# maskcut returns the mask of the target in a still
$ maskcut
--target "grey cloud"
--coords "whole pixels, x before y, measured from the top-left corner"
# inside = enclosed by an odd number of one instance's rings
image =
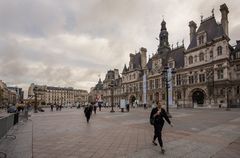
[[[94,0],[90,1],[76,0],[40,0],[36,1],[28,0],[10,0],[8,1],[0,1],[0,17],[1,21],[0,28],[0,77],[6,81],[10,81],[12,84],[27,85],[33,82],[61,86],[76,86],[76,88],[89,88],[97,82],[99,73],[103,78],[108,69],[118,68],[121,73],[123,65],[129,61],[129,53],[134,53],[142,46],[148,48],[148,54],[156,53],[158,43],[155,39],[159,34],[163,14],[167,25],[170,43],[176,45],[176,42],[180,42],[185,38],[185,45],[189,45],[189,33],[188,22],[193,19],[199,26],[201,13],[206,17],[211,15],[211,9],[215,7],[215,15],[218,22],[220,18],[219,8],[220,4],[225,3],[224,0],[218,0],[208,1],[204,0],[194,1],[171,0],[167,1],[151,0],[147,1],[143,0],[123,0],[119,1],[107,0]],[[240,35],[239,27],[240,23],[238,16],[240,12],[238,8],[238,0],[234,0],[226,2],[230,10],[229,17],[229,30],[232,41],[235,41]]]

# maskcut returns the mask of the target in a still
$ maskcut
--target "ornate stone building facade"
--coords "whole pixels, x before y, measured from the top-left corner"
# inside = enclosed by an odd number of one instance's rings
[[[118,68],[113,70],[109,70],[106,75],[104,80],[102,82],[100,78],[99,80],[95,87],[91,88],[91,90],[89,94],[89,102],[94,102],[105,103],[103,104],[110,107],[112,94],[114,95],[113,102],[114,106],[118,106],[120,101],[120,99],[124,98],[124,95],[122,91],[122,79],[120,76]]]
[[[227,105],[236,106],[240,106],[240,41],[237,41],[237,45],[231,46],[229,43],[230,40],[228,26],[228,15],[229,11],[227,5],[225,4],[220,6],[221,17],[221,21],[219,24],[216,19],[213,10],[211,16],[205,19],[202,18],[198,28],[197,25],[194,21],[189,21],[190,35],[190,43],[186,49],[183,41],[181,45],[177,44],[176,48],[170,47],[168,40],[168,33],[165,20],[163,20],[161,24],[161,28],[159,36],[159,45],[156,53],[147,60],[147,48],[140,48],[139,52],[135,54],[130,54],[130,59],[128,67],[125,65],[121,76],[111,78],[111,80],[118,81],[113,93],[115,104],[119,104],[119,98],[125,98],[131,103],[136,102],[139,104],[144,104],[144,96],[143,89],[144,85],[143,80],[144,73],[147,77],[146,84],[146,92],[147,104],[150,105],[154,101],[161,101],[162,103],[166,103],[166,93],[172,91],[172,106],[189,107],[226,107]],[[107,86],[109,83],[106,78],[102,84],[104,85],[100,92],[103,98],[109,97],[110,92],[110,88]],[[175,71],[171,79],[165,76],[164,73],[167,68]],[[172,88],[167,90],[166,81]],[[111,103],[107,99],[106,102]],[[105,75],[108,76],[109,72]]]
[[[82,105],[86,103],[87,101],[88,96],[88,92],[86,90],[74,89],[71,87],[67,88],[59,87],[55,87],[43,85],[36,85],[32,83],[29,88],[28,92],[28,96],[29,98],[33,98],[36,93],[37,97],[37,101],[44,106],[45,105],[46,106],[50,104],[56,104],[61,105],[70,106],[78,104]]]
[[[1,79],[0,81],[0,108],[4,108],[10,105],[15,105],[17,103],[16,92],[12,90],[7,87],[6,83],[4,83]]]

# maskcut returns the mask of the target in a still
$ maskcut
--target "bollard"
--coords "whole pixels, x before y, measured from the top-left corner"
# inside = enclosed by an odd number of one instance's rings
[[[19,117],[19,113],[17,112],[15,113],[14,114],[14,125],[18,123]]]

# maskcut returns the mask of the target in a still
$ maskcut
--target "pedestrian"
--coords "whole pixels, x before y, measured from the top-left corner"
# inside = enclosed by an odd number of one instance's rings
[[[127,103],[126,105],[126,109],[129,113],[129,103]]]
[[[162,133],[162,129],[164,125],[164,118],[173,128],[173,126],[170,121],[164,108],[162,108],[162,106],[160,102],[158,102],[157,107],[153,108],[151,112],[150,119],[152,120],[153,118],[154,122],[153,123],[151,122],[154,126],[154,136],[152,141],[153,145],[157,146],[157,143],[155,141],[158,137],[158,141],[161,148],[161,151],[164,155],[165,149],[163,148]]]
[[[53,104],[49,105],[51,106],[51,111],[53,111]]]
[[[97,102],[99,107],[99,111],[101,111],[101,106],[102,106],[100,102]]]
[[[94,110],[94,114],[96,114],[97,108],[97,103],[95,103],[93,108]]]
[[[87,120],[87,123],[89,123],[90,117],[92,113],[92,109],[91,106],[87,105],[84,110],[84,113]]]

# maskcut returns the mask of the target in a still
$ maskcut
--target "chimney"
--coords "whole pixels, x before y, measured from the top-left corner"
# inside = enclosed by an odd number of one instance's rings
[[[190,44],[193,38],[196,34],[196,30],[197,26],[195,22],[194,21],[190,21],[189,23],[190,33]]]
[[[237,45],[240,45],[240,40],[236,40]]]
[[[221,16],[221,23],[223,27],[224,31],[227,36],[229,36],[228,31],[228,22],[229,24],[228,19],[228,15],[229,11],[227,6],[225,3],[220,6]]]
[[[144,68],[145,68],[146,64],[146,62],[147,58],[146,60],[147,55],[146,57],[147,49],[142,47],[141,49],[140,47],[141,59],[141,67]]]
[[[119,70],[118,69],[114,69],[114,79],[118,79],[119,75]]]

